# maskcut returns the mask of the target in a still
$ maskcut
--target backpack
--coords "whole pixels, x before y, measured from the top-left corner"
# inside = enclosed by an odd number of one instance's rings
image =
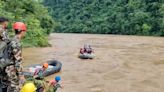
[[[0,69],[2,69],[11,64],[10,60],[11,62],[11,47],[10,43],[8,43],[4,41],[0,41]]]

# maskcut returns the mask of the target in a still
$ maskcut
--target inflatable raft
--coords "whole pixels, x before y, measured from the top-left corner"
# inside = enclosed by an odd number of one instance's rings
[[[47,70],[46,68],[46,70],[43,74],[44,77],[51,75],[55,73],[60,72],[60,71],[62,67],[62,63],[56,60],[51,60],[47,62],[49,65]],[[37,64],[29,66],[25,69],[29,70],[22,73],[25,75],[25,77],[30,76],[32,76],[34,73],[36,69],[41,68],[42,68],[42,64]]]
[[[79,54],[79,58],[84,59],[92,59],[96,56],[93,54],[83,53],[85,54]]]

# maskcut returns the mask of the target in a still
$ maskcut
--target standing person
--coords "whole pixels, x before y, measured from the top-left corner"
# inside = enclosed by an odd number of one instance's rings
[[[9,20],[7,18],[1,17],[0,18],[0,39],[4,41],[7,41],[5,40],[9,41],[9,37],[7,31],[8,24]]]
[[[5,72],[5,69],[8,64],[10,64],[10,61],[8,56],[9,56],[7,52],[7,45],[9,41],[9,37],[7,33],[7,28],[9,20],[7,18],[1,17],[0,18],[0,91],[5,92],[7,92],[8,81],[7,80],[7,76]]]
[[[13,28],[15,32],[15,37],[11,40],[9,46],[10,44],[11,49],[10,47],[11,51],[11,62],[12,64],[6,67],[5,71],[6,71],[8,79],[9,82],[10,80],[10,84],[7,90],[9,91],[7,92],[20,92],[20,87],[19,78],[23,76],[22,71],[22,65],[21,67],[22,59],[22,51],[21,51],[22,49],[20,41],[24,38],[26,31],[26,25],[24,23],[20,22],[16,22],[15,24],[14,22]]]

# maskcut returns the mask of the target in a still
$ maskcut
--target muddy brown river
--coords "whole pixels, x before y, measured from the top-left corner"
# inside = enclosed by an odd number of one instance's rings
[[[52,59],[56,59],[62,62],[63,66],[61,72],[48,77],[47,76],[47,80],[53,79],[54,76],[59,75],[62,77],[62,82],[64,87],[61,92],[164,92],[164,38],[156,37],[129,36],[107,35],[102,35],[80,34],[65,34],[55,33],[50,35],[49,40],[53,47],[39,48],[27,48],[23,50],[24,60],[23,64],[24,66],[32,64],[41,63]],[[82,60],[77,57],[80,47],[87,43],[91,44],[95,51],[96,58],[92,60]]]

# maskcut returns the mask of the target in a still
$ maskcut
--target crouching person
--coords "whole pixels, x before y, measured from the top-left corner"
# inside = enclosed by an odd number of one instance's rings
[[[37,89],[35,85],[33,84],[35,83],[30,82],[25,84],[24,85],[21,90],[21,92],[36,92]]]
[[[49,84],[49,88],[47,92],[60,92],[60,88],[62,88],[61,83],[60,85],[61,77],[60,76],[56,76],[55,79],[50,81]]]
[[[44,63],[42,66],[42,68],[40,68],[36,69],[33,76],[34,80],[34,84],[35,84],[37,88],[36,92],[44,92],[44,91],[46,87],[46,82],[44,78],[44,75],[43,74],[48,67],[49,66],[48,63]]]

